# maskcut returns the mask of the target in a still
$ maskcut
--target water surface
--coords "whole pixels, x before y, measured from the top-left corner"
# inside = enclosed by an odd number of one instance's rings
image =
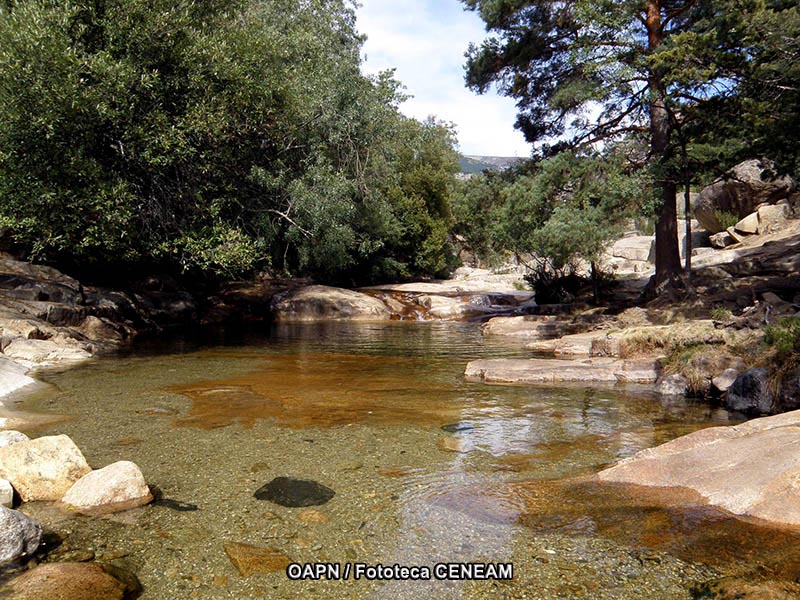
[[[119,559],[135,570],[145,587],[144,598],[561,598],[691,598],[690,586],[724,575],[790,582],[800,574],[800,540],[790,532],[765,528],[699,505],[689,496],[592,483],[591,475],[614,461],[700,428],[733,422],[726,412],[689,401],[665,401],[635,390],[490,386],[463,380],[465,362],[476,358],[526,355],[517,346],[481,336],[477,324],[386,323],[282,326],[266,337],[249,335],[232,345],[176,344],[123,357],[103,359],[77,369],[47,375],[50,387],[27,398],[24,409],[71,417],[31,434],[68,433],[96,468],[124,458],[138,463],[161,499],[153,505],[103,518],[87,518],[36,502],[25,507],[65,540],[55,554],[90,548],[100,559]],[[241,577],[222,549],[227,541],[274,549],[299,562],[321,561],[419,565],[459,561],[514,561],[515,577],[511,582],[443,582],[289,581],[283,572]],[[254,491],[278,475],[316,480],[336,491],[332,501],[311,511],[279,506],[253,498]]]

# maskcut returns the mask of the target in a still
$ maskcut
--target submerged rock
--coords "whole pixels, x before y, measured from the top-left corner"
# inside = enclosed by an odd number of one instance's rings
[[[456,423],[448,424],[441,427],[442,430],[448,433],[456,433],[469,432],[475,429],[474,425],[464,422],[458,422]]]
[[[42,528],[40,524],[21,512],[4,507],[0,507],[0,563],[15,561],[30,555],[35,552],[41,542]]]
[[[47,436],[14,444],[0,449],[0,477],[9,480],[23,501],[44,500],[60,500],[72,485],[91,470],[80,450],[67,435]]]
[[[279,571],[284,571],[292,561],[286,554],[276,549],[259,547],[246,544],[231,542],[225,542],[224,549],[229,559],[244,578],[256,574],[267,574]]]
[[[319,285],[315,285],[302,288],[277,299],[272,306],[273,313],[276,320],[283,321],[365,320],[370,321],[389,320],[391,316],[390,312],[386,305],[378,299],[363,293],[345,289]]]
[[[657,447],[644,450],[599,473],[599,480],[660,487],[683,487],[696,491],[711,504],[735,514],[754,517],[781,524],[800,525],[800,410],[775,416],[756,419],[736,426],[708,428],[689,434]]]
[[[77,563],[62,562],[43,564],[21,575],[10,582],[7,587],[13,600],[125,600],[135,598],[140,590],[135,588],[108,573],[104,567],[96,563]]]
[[[267,500],[286,507],[303,507],[321,505],[331,500],[335,494],[333,490],[312,480],[304,480],[285,477],[277,477],[257,490],[254,495],[258,500]]]
[[[453,436],[441,436],[437,443],[437,448],[442,451],[448,452],[465,453],[470,452],[470,445],[466,440]]]
[[[63,497],[62,502],[77,509],[99,509],[110,512],[138,507],[149,503],[153,497],[138,466],[131,461],[120,461],[86,474],[76,482]]]

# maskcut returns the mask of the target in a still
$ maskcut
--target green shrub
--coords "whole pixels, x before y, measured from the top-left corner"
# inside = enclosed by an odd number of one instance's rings
[[[721,224],[722,230],[726,230],[730,227],[734,226],[741,220],[736,214],[727,211],[715,210],[714,214],[717,220]]]
[[[765,327],[765,332],[764,343],[767,348],[772,349],[780,360],[792,359],[796,360],[800,352],[800,318],[796,317],[784,317],[778,321],[777,325],[769,325]]]

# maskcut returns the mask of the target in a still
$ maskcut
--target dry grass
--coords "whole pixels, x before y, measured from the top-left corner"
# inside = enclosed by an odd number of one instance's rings
[[[664,354],[669,355],[681,349],[702,344],[711,345],[729,343],[731,336],[724,330],[715,328],[711,321],[695,321],[691,322],[662,326],[638,327],[625,330],[620,333],[620,358],[628,358]]]

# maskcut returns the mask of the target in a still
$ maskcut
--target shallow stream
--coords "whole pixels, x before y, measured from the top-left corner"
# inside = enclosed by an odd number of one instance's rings
[[[230,344],[175,343],[168,348],[148,346],[129,356],[109,358],[44,377],[50,386],[25,397],[21,409],[70,417],[29,434],[70,434],[94,468],[122,459],[137,462],[159,498],[153,505],[114,515],[89,518],[36,502],[23,508],[64,540],[52,555],[91,551],[98,559],[120,561],[136,572],[144,587],[143,599],[226,598],[692,598],[691,587],[723,575],[784,582],[800,576],[800,536],[735,519],[675,494],[595,484],[590,475],[619,459],[700,428],[735,422],[727,413],[692,401],[665,401],[635,390],[493,386],[465,381],[462,373],[468,359],[525,355],[517,346],[482,337],[476,324],[394,322],[381,324],[337,324],[277,327],[266,337],[253,334]],[[444,562],[513,562],[514,578],[509,581],[289,581],[284,571],[243,577],[223,550],[229,541],[272,549],[296,562],[432,565]],[[314,480],[336,491],[329,503],[311,508],[288,508],[254,498],[255,490],[279,475]]]

